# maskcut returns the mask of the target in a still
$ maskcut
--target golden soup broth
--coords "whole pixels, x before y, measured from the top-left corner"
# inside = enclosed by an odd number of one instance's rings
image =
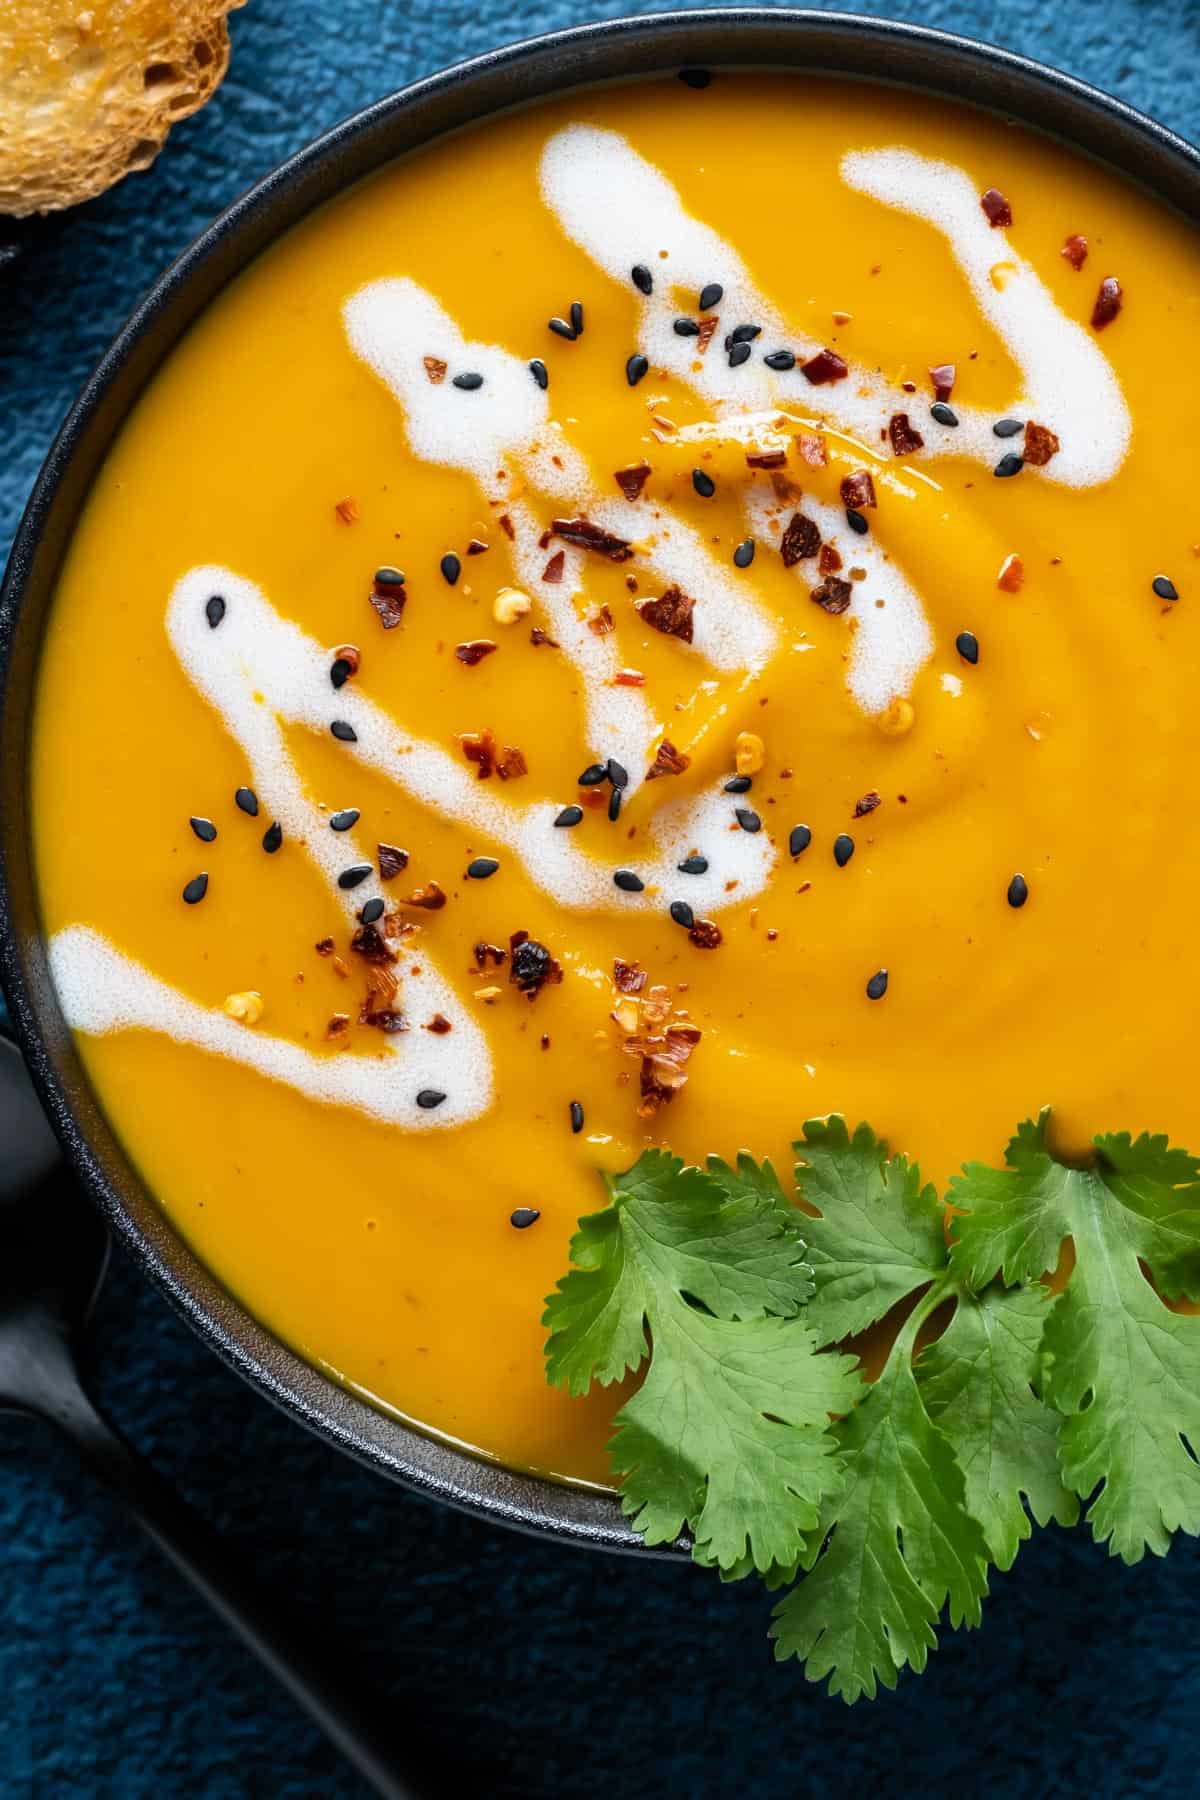
[[[613,1393],[575,1402],[545,1386],[540,1314],[579,1215],[604,1203],[599,1174],[664,1141],[689,1159],[748,1147],[786,1167],[803,1119],[835,1110],[869,1121],[941,1182],[966,1158],[999,1159],[1014,1123],[1049,1103],[1069,1144],[1108,1128],[1152,1128],[1200,1146],[1200,1106],[1191,1045],[1200,956],[1190,900],[1200,861],[1200,817],[1191,802],[1200,624],[1194,350],[1200,323],[1200,257],[1190,228],[1106,171],[1031,133],[907,94],[786,77],[736,76],[697,93],[674,81],[596,91],[499,119],[395,164],[323,209],[266,253],[211,306],[148,387],[97,476],[64,568],[42,664],[32,771],[38,876],[46,933],[85,924],[203,1009],[256,990],[265,1012],[245,1033],[289,1041],[317,1059],[378,1058],[408,1105],[405,1059],[426,1042],[424,1015],[397,1039],[357,1022],[366,977],[339,894],[290,834],[274,856],[260,842],[276,810],[265,786],[257,820],[234,807],[234,789],[255,779],[245,751],[182,665],[164,626],[174,585],[196,565],[223,565],[321,646],[357,645],[362,665],[341,696],[319,683],[329,720],[347,695],[368,696],[395,721],[395,746],[420,736],[461,762],[460,736],[487,728],[525,755],[527,775],[486,790],[500,805],[557,808],[586,798],[575,778],[604,748],[587,736],[584,679],[565,651],[529,641],[545,612],[497,625],[493,600],[519,577],[497,507],[470,474],[414,455],[398,398],[348,343],[341,308],[365,283],[401,275],[429,290],[467,339],[546,361],[550,420],[613,502],[616,469],[649,461],[645,537],[661,544],[677,520],[698,532],[721,582],[772,624],[776,647],[759,670],[723,670],[642,620],[632,602],[663,594],[640,539],[626,563],[580,553],[575,605],[614,618],[615,666],[636,670],[657,731],[693,756],[690,770],[634,792],[617,823],[589,804],[570,846],[605,871],[649,857],[656,808],[715,792],[723,835],[750,804],[764,825],[748,853],[776,856],[766,884],[707,906],[724,941],[704,951],[666,913],[690,878],[675,874],[633,905],[607,883],[591,910],[548,895],[517,850],[428,806],[321,730],[287,723],[285,741],[317,806],[361,809],[358,844],[405,847],[409,867],[379,891],[399,902],[433,879],[449,896],[442,911],[407,908],[398,1008],[414,967],[435,962],[491,1055],[492,1104],[455,1129],[380,1121],[153,1029],[81,1034],[80,1049],[105,1110],[151,1189],[197,1253],[266,1325],[313,1362],[388,1409],[511,1464],[601,1482]],[[862,375],[912,385],[907,413],[930,447],[952,442],[930,417],[930,366],[956,364],[952,407],[1023,418],[1021,374],[938,229],[843,180],[844,153],[902,144],[1008,196],[1015,223],[995,232],[998,292],[1018,256],[1112,366],[1133,420],[1130,449],[1110,480],[1069,486],[1048,466],[995,480],[988,465],[1023,443],[989,438],[988,456],[895,457],[880,432],[828,436],[830,466],[786,465],[803,502],[747,470],[742,450],[680,448],[670,433],[714,416],[685,366],[627,383],[642,296],[598,267],[541,197],[538,161],[554,133],[580,122],[619,132],[741,259],[801,344],[837,350],[851,374],[833,387],[792,379],[790,412],[816,422]],[[811,604],[816,562],[784,570],[778,534],[808,499],[836,508],[842,474],[873,468],[880,498],[865,539],[840,531],[844,579],[862,551],[892,559],[918,593],[933,645],[911,684],[912,729],[890,735],[846,685],[862,619]],[[637,962],[703,1033],[671,1104],[639,1117],[639,1068],[611,1017],[613,959]],[[472,952],[522,930],[545,944],[564,972],[531,1001]],[[672,243],[641,245],[630,201],[630,251],[681,315],[699,316],[694,275],[672,293]],[[376,566],[403,569],[408,600],[400,628],[386,633],[367,600]],[[766,763],[744,801],[721,795],[739,731],[762,737]],[[1102,333],[1088,325],[1102,276],[1119,277],[1125,304]],[[542,522],[577,510],[531,485],[523,497]],[[586,328],[574,343],[546,329],[579,298]],[[752,482],[773,514],[752,533],[742,503]],[[500,647],[472,668],[454,647],[480,637]],[[184,905],[180,890],[201,869],[211,877],[203,904]],[[465,879],[472,856],[498,856],[492,880]],[[1018,592],[996,585],[1009,555],[1024,563]],[[1090,244],[1082,271],[1060,253],[1077,232]],[[724,367],[730,314],[703,353]],[[692,465],[714,469],[714,498],[693,491]],[[735,570],[733,547],[755,535],[754,565]],[[803,821],[813,842],[793,860],[787,835]],[[1019,911],[1005,897],[1018,870],[1031,896]],[[189,815],[216,823],[216,842],[197,842]],[[981,645],[974,667],[955,648],[964,629]],[[463,559],[454,588],[438,572],[448,551]],[[843,831],[857,847],[843,869],[831,849]],[[343,1040],[326,1042],[335,1012],[352,1015]],[[1176,583],[1176,604],[1151,591],[1160,572]],[[447,380],[437,403],[476,404]],[[885,968],[889,989],[873,1003],[865,984]],[[541,1212],[528,1230],[509,1223],[520,1205]]]

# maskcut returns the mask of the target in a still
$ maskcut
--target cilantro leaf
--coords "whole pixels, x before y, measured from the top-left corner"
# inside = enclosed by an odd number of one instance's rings
[[[1023,1124],[1009,1148],[1004,1172],[968,1165],[951,1186],[949,1199],[967,1215],[955,1220],[952,1264],[975,1285],[1000,1269],[1006,1282],[1028,1281],[1056,1262],[1064,1238],[1074,1241],[1075,1266],[1048,1316],[1042,1345],[1044,1397],[1063,1415],[1059,1460],[1067,1486],[1085,1501],[1099,1489],[1087,1515],[1095,1536],[1126,1562],[1136,1562],[1147,1549],[1163,1554],[1175,1529],[1200,1530],[1200,1319],[1171,1312],[1143,1274],[1142,1262],[1167,1293],[1196,1292],[1200,1239],[1196,1162],[1158,1138],[1098,1137],[1092,1167],[1074,1168],[1056,1161],[1047,1144],[1047,1114]]]
[[[850,1138],[843,1118],[806,1121],[803,1140],[793,1146],[800,1159],[795,1175],[802,1199],[820,1209],[820,1219],[801,1219],[818,1287],[806,1317],[825,1344],[859,1333],[884,1317],[896,1303],[937,1277],[945,1269],[946,1255],[942,1205],[933,1186],[922,1187],[918,1169],[901,1156],[889,1157],[887,1145],[862,1123]]]
[[[611,1207],[582,1220],[570,1252],[575,1265],[546,1302],[548,1379],[581,1394],[596,1380],[605,1385],[651,1358],[644,1384],[618,1414],[612,1452],[615,1471],[624,1477],[623,1504],[649,1543],[669,1542],[687,1526],[695,1535],[697,1559],[731,1569],[746,1557],[758,1568],[795,1564],[820,1507],[840,1479],[828,1418],[853,1406],[860,1385],[851,1357],[817,1356],[815,1336],[794,1317],[812,1288],[796,1211],[787,1204],[771,1171],[717,1164],[714,1174],[688,1168],[662,1151],[649,1151],[628,1173],[610,1179]]]

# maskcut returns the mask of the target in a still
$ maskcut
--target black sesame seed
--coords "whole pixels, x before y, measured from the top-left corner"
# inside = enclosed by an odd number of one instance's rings
[[[1167,601],[1174,601],[1179,598],[1178,591],[1173,582],[1167,577],[1163,575],[1157,575],[1152,582],[1152,589],[1156,596]]]
[[[629,777],[626,768],[611,757],[606,763],[605,770],[607,778],[614,788],[624,789],[628,784]]]
[[[464,391],[476,391],[484,385],[484,379],[483,374],[475,371],[470,371],[452,377],[452,386]]]
[[[715,494],[715,483],[709,475],[698,467],[692,471],[692,482],[694,489],[699,496],[709,498]]]
[[[838,835],[834,842],[833,849],[834,858],[838,867],[845,867],[854,854],[855,850],[855,844],[853,839],[849,834],[843,833]]]
[[[845,515],[848,527],[857,534],[863,535],[869,532],[869,523],[865,515],[856,509],[847,508]]]
[[[283,837],[282,828],[278,821],[274,821],[263,835],[262,842],[262,847],[267,854],[275,854],[282,845]]]
[[[678,871],[690,875],[698,875],[707,872],[709,866],[708,859],[701,855],[693,855],[685,859],[677,865]]]
[[[331,684],[336,691],[342,687],[353,672],[353,665],[346,658],[337,658],[331,666],[330,671]]]
[[[745,342],[751,342],[761,335],[761,326],[749,323],[744,323],[739,325],[731,332],[729,340],[730,346]]]
[[[372,865],[368,864],[351,865],[337,876],[338,887],[343,890],[352,890],[372,874]]]
[[[570,312],[570,323],[577,336],[582,334],[584,329],[584,316],[582,303],[576,300],[571,303]]]
[[[740,342],[732,345],[729,352],[728,363],[729,368],[736,368],[748,361],[752,353],[751,344],[744,342]]]
[[[461,559],[453,552],[444,555],[440,562],[440,572],[447,583],[452,586],[456,585],[461,573]]]
[[[437,1107],[445,1101],[447,1095],[440,1090],[430,1089],[421,1089],[416,1096],[416,1105],[423,1110],[431,1110]]]
[[[958,426],[959,422],[958,417],[946,403],[937,400],[930,408],[931,414],[934,420],[945,427],[954,428]]]
[[[699,295],[699,310],[706,313],[721,302],[724,294],[723,286],[715,281],[705,285]]]
[[[534,358],[528,364],[529,370],[537,386],[544,391],[548,388],[549,380],[547,367],[542,359]]]
[[[487,879],[496,873],[499,867],[499,863],[497,859],[489,857],[480,857],[473,860],[467,867],[466,874],[469,879],[482,880]]]
[[[563,828],[577,826],[583,819],[583,809],[577,805],[568,805],[557,814],[554,820],[555,827]]]
[[[881,969],[872,976],[866,985],[866,996],[873,1001],[881,999],[886,994],[888,986],[888,973],[886,969]]]
[[[963,660],[971,665],[976,665],[979,660],[979,645],[977,637],[969,631],[963,631],[956,637],[955,646],[958,653]]]
[[[994,435],[1001,439],[1011,438],[1019,434],[1024,428],[1024,422],[1010,417],[995,422],[992,428]]]
[[[572,324],[559,316],[555,316],[548,321],[548,327],[551,332],[569,341],[575,341],[578,335]]]
[[[196,837],[203,842],[213,842],[217,836],[217,829],[211,821],[202,817],[191,817],[188,822]]]
[[[695,923],[695,915],[693,909],[686,901],[676,900],[669,906],[669,914],[674,923],[689,931]]]
[[[766,366],[775,371],[787,372],[795,368],[797,359],[793,353],[787,350],[782,350],[768,354],[763,358]]]
[[[569,1114],[572,1133],[577,1134],[582,1131],[584,1123],[584,1110],[581,1103],[576,1100],[571,1100],[569,1107]]]
[[[357,734],[353,727],[345,720],[333,720],[330,729],[332,734],[338,741],[347,742],[357,742]]]
[[[645,884],[642,880],[634,871],[622,868],[615,871],[613,877],[614,883],[621,891],[633,893],[642,892]]]
[[[753,784],[751,775],[739,774],[729,779],[724,785],[723,792],[731,794],[742,794],[748,792]]]
[[[577,786],[590,787],[598,785],[608,778],[608,769],[606,764],[595,763],[585,769],[577,779]]]
[[[750,808],[737,808],[734,813],[740,828],[751,834],[756,833],[761,829],[761,817]]]
[[[182,898],[188,905],[193,905],[199,902],[204,898],[207,891],[209,877],[207,872],[202,872],[190,880],[182,890]]]
[[[359,914],[360,922],[365,926],[374,924],[382,917],[384,910],[384,900],[380,897],[375,897],[365,903]]]
[[[253,790],[247,787],[239,787],[235,792],[235,803],[240,810],[252,817],[256,817],[259,810],[259,803],[256,795]]]
[[[653,279],[651,271],[646,265],[638,264],[631,269],[631,278],[636,288],[644,295],[649,296],[653,290]]]
[[[699,324],[693,319],[686,317],[679,317],[675,319],[673,328],[676,335],[683,337],[697,337],[699,333]]]
[[[398,587],[404,585],[405,575],[395,566],[382,566],[375,571],[374,581],[378,585],[386,587]]]
[[[634,353],[627,361],[625,370],[627,382],[631,387],[636,386],[644,377],[648,371],[649,367],[648,359],[641,353]]]
[[[615,822],[618,818],[621,810],[623,790],[617,787],[613,787],[610,792],[607,810],[607,815],[610,822]]]
[[[754,560],[755,550],[755,541],[751,538],[745,540],[737,546],[733,554],[734,565],[743,569],[749,567]]]
[[[679,70],[678,78],[688,87],[699,90],[706,88],[711,84],[713,74],[709,70],[697,67],[690,67]]]
[[[1024,460],[1020,455],[1013,453],[1008,453],[995,466],[993,473],[996,477],[1005,478],[1018,475],[1024,467]]]
[[[1012,878],[1007,889],[1007,901],[1011,908],[1018,909],[1023,907],[1027,900],[1029,891],[1027,881],[1021,873],[1015,873]]]
[[[510,1222],[513,1227],[519,1230],[524,1230],[535,1224],[540,1217],[540,1209],[528,1207],[517,1207],[510,1215]]]
[[[805,851],[811,843],[812,835],[810,827],[805,824],[800,824],[791,829],[789,836],[788,845],[790,856],[797,857]]]
[[[343,832],[352,828],[358,821],[360,817],[360,809],[351,808],[340,810],[332,814],[329,819],[330,828],[336,832]]]
[[[207,601],[205,607],[205,614],[210,629],[216,629],[221,623],[226,613],[226,601],[222,595],[211,595]]]

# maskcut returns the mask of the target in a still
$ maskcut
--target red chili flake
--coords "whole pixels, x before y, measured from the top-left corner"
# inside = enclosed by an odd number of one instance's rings
[[[446,904],[447,896],[436,881],[431,880],[417,888],[401,904],[424,910],[434,911],[441,910]]]
[[[350,972],[349,967],[341,956],[335,955],[332,960],[332,966],[339,979],[347,980],[349,977]]]
[[[820,531],[815,521],[797,512],[792,517],[782,536],[780,548],[784,568],[790,568],[801,560],[818,554],[821,542]]]
[[[498,945],[485,941],[480,941],[475,944],[473,953],[477,968],[481,971],[489,967],[500,967],[507,960],[508,952]]]
[[[1060,254],[1076,272],[1081,271],[1089,252],[1089,245],[1086,236],[1074,233],[1066,238],[1061,249]]]
[[[473,538],[469,542],[466,548],[466,554],[473,557],[486,553],[490,547],[488,543],[477,538]]]
[[[515,539],[515,528],[510,516],[506,513],[499,515],[498,522],[505,534],[511,541]]]
[[[878,791],[872,790],[860,798],[856,803],[854,810],[854,818],[858,819],[869,814],[879,807],[881,803],[881,796]]]
[[[328,1041],[332,1041],[343,1036],[348,1032],[350,1024],[350,1018],[348,1014],[342,1013],[335,1013],[329,1020],[326,1029],[325,1036]]]
[[[405,850],[389,844],[379,843],[377,847],[377,863],[380,879],[385,882],[393,879],[407,867],[410,854]]]
[[[583,516],[572,519],[555,518],[551,523],[551,534],[573,544],[596,553],[616,562],[622,562],[630,559],[633,553],[628,541],[602,528]]]
[[[1091,317],[1092,328],[1098,331],[1106,327],[1118,316],[1123,304],[1123,294],[1119,281],[1114,276],[1107,276],[1101,281]]]
[[[522,778],[527,772],[527,763],[523,754],[517,747],[505,746],[496,764],[497,773],[502,781]]]
[[[444,1035],[452,1031],[452,1024],[442,1013],[436,1013],[430,1021],[425,1024],[424,1029],[436,1035]]]
[[[565,553],[560,550],[552,555],[542,573],[541,579],[547,583],[556,584],[561,582],[565,564]]]
[[[872,474],[867,470],[858,470],[843,478],[840,485],[840,495],[843,503],[848,509],[863,510],[878,506]]]
[[[945,402],[949,400],[952,394],[956,379],[956,365],[950,363],[930,367],[928,372],[936,401]]]
[[[828,462],[828,450],[824,438],[813,432],[800,431],[793,439],[801,460],[809,466],[816,467],[825,467]]]
[[[408,596],[403,586],[391,587],[376,582],[369,596],[370,604],[376,612],[385,631],[390,631],[400,624]]]
[[[784,449],[765,453],[746,453],[746,461],[748,468],[770,470],[785,467],[787,460],[787,451]]]
[[[536,647],[543,646],[555,648],[559,647],[558,641],[553,639],[543,628],[535,626],[530,629],[530,643]]]
[[[903,391],[910,394],[916,393],[917,389],[915,383],[910,380],[906,380],[901,383]]]
[[[806,362],[801,365],[801,372],[812,385],[822,385],[831,384],[845,379],[849,371],[846,361],[832,349],[824,348]]]
[[[327,936],[316,943],[315,948],[317,954],[324,957],[332,954],[334,949],[334,940],[332,936]]]
[[[677,638],[689,644],[693,641],[693,623],[694,601],[677,586],[671,586],[658,598],[637,603],[638,614],[646,624],[662,634]]]
[[[632,502],[638,499],[652,471],[651,466],[643,460],[640,464],[627,466],[614,472],[615,482],[626,499]]]
[[[850,605],[853,591],[850,583],[835,577],[830,577],[817,587],[811,590],[811,599],[830,615],[842,615]]]
[[[478,639],[457,644],[454,652],[456,659],[469,667],[475,666],[499,647],[493,640]]]
[[[509,979],[530,1000],[534,999],[546,983],[561,983],[562,970],[545,945],[531,938],[524,930],[510,934],[510,951]]]
[[[1026,465],[1043,466],[1060,450],[1060,441],[1056,434],[1048,428],[1033,422],[1028,422],[1025,427],[1023,455]]]
[[[790,476],[776,472],[771,472],[770,480],[773,492],[777,500],[782,504],[793,504],[802,498],[802,490],[791,480]]]
[[[697,347],[702,356],[706,351],[719,325],[719,315],[711,315],[700,320],[697,338]]]
[[[836,574],[843,568],[843,561],[841,555],[831,543],[823,543],[818,556],[818,571],[823,576]]]
[[[446,361],[426,354],[423,358],[423,363],[428,379],[432,384],[437,385],[443,382],[448,371],[448,365]]]
[[[341,499],[334,506],[335,513],[340,522],[346,525],[350,525],[358,521],[361,516],[360,508],[355,498],[347,496]]]
[[[645,675],[640,671],[630,668],[626,668],[619,671],[614,678],[614,684],[626,687],[642,687],[645,683]]]
[[[629,964],[617,958],[614,962],[614,982],[617,990],[626,995],[636,995],[644,989],[648,978],[647,973],[635,962]]]
[[[893,453],[898,457],[917,450],[923,446],[924,440],[920,433],[913,428],[906,413],[897,413],[890,418],[888,429]]]
[[[350,943],[351,950],[369,964],[388,964],[395,960],[395,953],[374,924],[360,926],[355,930]]]
[[[997,579],[997,588],[1010,594],[1020,590],[1024,579],[1024,568],[1023,559],[1017,554],[1013,553],[1006,557]]]
[[[390,1034],[405,1032],[409,1029],[407,1018],[399,1011],[391,1008],[373,1009],[365,1005],[359,1015],[359,1024],[370,1026]]]
[[[722,935],[718,926],[713,921],[701,919],[696,921],[688,933],[689,940],[697,948],[708,950],[717,948],[722,941]]]
[[[515,779],[527,773],[527,765],[521,751],[513,746],[500,747],[491,729],[486,727],[482,733],[465,735],[460,741],[464,757],[477,767],[477,780],[488,779],[493,773],[498,774],[501,780]]]
[[[589,630],[593,635],[602,636],[611,633],[614,629],[614,622],[610,608],[605,603],[594,616],[588,619],[587,624]]]
[[[997,188],[989,188],[981,197],[981,207],[992,228],[1009,227],[1013,222],[1012,208],[1006,197]]]
[[[670,775],[682,774],[690,765],[691,758],[677,749],[670,741],[664,739],[657,749],[654,762],[647,772],[646,780],[650,780]]]

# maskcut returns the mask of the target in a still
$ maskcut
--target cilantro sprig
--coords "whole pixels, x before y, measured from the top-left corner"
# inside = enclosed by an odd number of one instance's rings
[[[1128,1562],[1168,1549],[1174,1531],[1200,1532],[1200,1319],[1175,1303],[1200,1300],[1200,1162],[1159,1137],[1099,1136],[1083,1162],[1055,1155],[1046,1114],[1019,1127],[1000,1170],[970,1163],[950,1185],[945,1200],[864,1124],[851,1135],[840,1117],[808,1122],[796,1147],[797,1209],[768,1162],[711,1160],[701,1171],[662,1151],[647,1151],[627,1174],[607,1178],[609,1206],[580,1220],[568,1271],[546,1303],[548,1379],[577,1394],[643,1371],[642,1385],[617,1413],[610,1453],[626,1513],[649,1544],[690,1534],[694,1557],[730,1580],[756,1573],[769,1588],[788,1587],[772,1623],[777,1658],[801,1658],[807,1674],[849,1702],[894,1685],[903,1668],[924,1669],[943,1612],[954,1626],[979,1624],[990,1565],[1006,1571],[1036,1523],[1074,1524],[1083,1503],[1095,1538]],[[890,1340],[881,1370],[869,1383],[843,1345],[869,1331]]]

